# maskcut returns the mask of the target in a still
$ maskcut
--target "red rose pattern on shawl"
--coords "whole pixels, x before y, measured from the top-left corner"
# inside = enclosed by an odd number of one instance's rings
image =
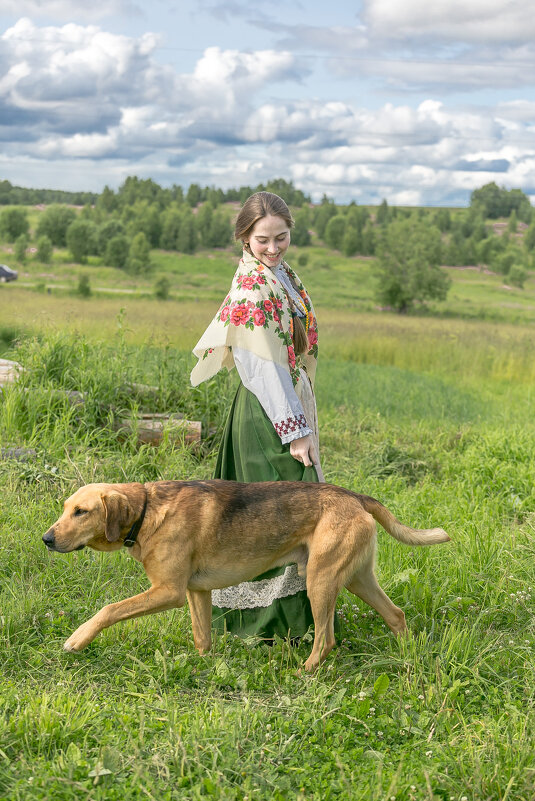
[[[252,330],[256,328],[267,328],[274,322],[277,335],[284,341],[288,351],[288,365],[294,387],[299,380],[300,374],[293,344],[293,322],[290,314],[288,333],[283,330],[282,319],[285,313],[283,297],[272,289],[269,293],[269,299],[261,299],[255,302],[249,298],[251,293],[267,284],[266,278],[261,274],[265,268],[260,262],[256,262],[256,268],[246,273],[239,274],[236,278],[237,286],[249,295],[233,302],[228,294],[221,306],[216,318],[226,326],[231,325],[238,326],[242,325],[246,328]],[[308,354],[317,358],[318,346],[317,322],[311,311],[311,306],[307,293],[291,268],[285,267],[293,279],[309,313],[309,322],[308,335],[309,349]],[[292,432],[301,427],[301,423],[293,417],[276,425],[279,434]],[[203,356],[204,359],[213,349],[208,349]],[[288,430],[279,432],[279,426]]]

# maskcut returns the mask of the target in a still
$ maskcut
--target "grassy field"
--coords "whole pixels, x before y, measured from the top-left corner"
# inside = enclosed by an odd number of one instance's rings
[[[406,548],[380,530],[377,573],[386,592],[405,610],[411,634],[397,642],[376,614],[346,592],[339,599],[340,645],[313,677],[299,673],[311,642],[293,648],[281,640],[272,647],[228,637],[215,638],[211,654],[201,659],[194,651],[186,608],[112,627],[77,657],[62,652],[62,643],[77,626],[104,605],[148,587],[142,568],[125,554],[48,554],[40,538],[59,513],[64,498],[85,482],[210,477],[220,432],[236,380],[224,374],[194,390],[189,387],[190,350],[218,303],[232,273],[231,256],[223,254],[203,263],[200,257],[184,257],[184,275],[196,274],[203,303],[175,275],[177,299],[161,303],[150,297],[150,282],[136,288],[147,297],[97,295],[85,301],[57,288],[48,294],[13,285],[0,287],[0,351],[28,368],[21,383],[0,398],[0,445],[34,450],[24,462],[1,453],[0,608],[2,671],[0,721],[0,798],[8,800],[127,799],[350,799],[534,801],[535,795],[534,731],[535,443],[532,278],[524,291],[500,289],[494,276],[459,270],[443,316],[404,317],[375,312],[370,294],[371,261],[327,267],[311,261],[302,271],[316,301],[322,339],[317,391],[325,479],[383,500],[402,521],[418,527],[442,525],[453,537],[450,544],[422,550]],[[156,450],[118,439],[112,421],[125,412],[148,407],[148,398],[130,388],[133,381],[159,386],[150,407],[201,419],[209,435],[197,451],[167,441]],[[57,389],[77,389],[85,392],[85,407],[72,407]],[[215,287],[206,299],[205,274]]]
[[[30,254],[23,265],[13,262],[12,246],[0,243],[0,260],[19,269],[18,287],[35,290],[41,294],[51,293],[57,298],[73,298],[81,274],[89,277],[92,293],[103,300],[117,298],[121,306],[137,299],[154,299],[155,283],[164,276],[170,283],[170,298],[182,303],[204,301],[218,305],[227,290],[234,272],[238,250],[234,247],[213,251],[199,251],[192,255],[158,250],[151,251],[151,269],[141,275],[133,276],[124,271],[100,265],[100,258],[90,257],[87,265],[73,264],[67,250],[55,249],[52,262],[48,265],[40,264]],[[535,273],[531,270],[523,289],[506,285],[503,276],[473,267],[463,268],[445,268],[453,282],[446,301],[429,303],[419,314],[430,313],[434,316],[518,323],[535,323]],[[374,299],[376,260],[370,257],[349,258],[314,241],[311,247],[293,248],[289,261],[303,279],[319,307],[326,309],[347,309],[360,312],[373,312],[378,309]],[[29,300],[25,303],[15,295],[15,287],[0,287],[10,291],[15,301],[14,308],[6,309],[0,294],[1,321],[10,322],[17,314],[17,303],[21,302],[27,308]],[[49,304],[43,298],[35,301],[36,307],[48,308]],[[307,263],[300,266],[299,259],[305,258]]]

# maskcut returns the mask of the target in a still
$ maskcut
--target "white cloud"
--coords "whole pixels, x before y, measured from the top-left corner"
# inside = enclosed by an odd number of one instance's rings
[[[20,17],[25,16],[32,18],[44,18],[62,21],[66,19],[97,20],[114,15],[124,14],[137,16],[141,13],[138,4],[129,0],[108,0],[104,3],[100,2],[89,2],[85,0],[0,0],[0,11],[5,15]]]
[[[370,0],[364,0],[365,11],[364,17],[373,33],[394,39],[405,39],[409,37],[430,37],[434,40],[439,39],[450,39],[459,42],[531,42],[535,36],[535,16],[525,0],[455,0]]]
[[[112,34],[95,25],[39,26],[24,18],[0,37],[0,136],[3,154],[2,175],[12,181],[18,164],[32,176],[25,184],[100,189],[105,183],[115,185],[132,173],[168,184],[194,181],[226,187],[257,183],[280,174],[291,179],[318,200],[325,191],[340,200],[430,203],[465,201],[470,190],[492,179],[507,186],[535,187],[535,103],[525,98],[463,108],[448,105],[431,91],[416,105],[398,100],[367,105],[360,99],[334,100],[308,96],[298,84],[298,99],[281,99],[281,85],[305,81],[309,72],[296,55],[280,47],[250,52],[208,47],[187,74],[157,62],[158,37],[150,32],[138,38]],[[415,64],[400,62],[395,79],[413,87],[417,75]],[[445,80],[438,67],[425,73],[428,81]],[[462,65],[455,65],[457,81],[468,80]],[[376,76],[393,80],[387,67],[376,69]]]

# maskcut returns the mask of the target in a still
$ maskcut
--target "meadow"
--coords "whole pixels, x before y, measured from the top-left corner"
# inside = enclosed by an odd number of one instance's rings
[[[372,302],[373,261],[348,259],[314,248],[301,272],[316,302],[322,346],[316,384],[325,480],[380,498],[402,521],[417,527],[443,526],[453,542],[427,549],[407,549],[380,530],[377,574],[387,594],[406,612],[410,635],[397,641],[374,612],[345,591],[339,599],[340,645],[313,676],[300,673],[312,642],[263,644],[219,635],[205,658],[194,652],[187,608],[111,627],[80,655],[63,653],[62,643],[77,626],[105,604],[147,588],[145,573],[125,552],[48,554],[40,539],[74,489],[85,482],[199,478],[211,476],[220,432],[235,386],[235,376],[223,374],[196,389],[190,388],[191,348],[220,301],[233,270],[233,253],[170,257],[162,253],[155,274],[167,273],[173,282],[170,301],[154,300],[151,280],[129,284],[118,271],[90,270],[93,297],[77,298],[72,265],[57,260],[46,279],[32,267],[17,285],[0,286],[0,356],[17,360],[27,368],[20,382],[0,395],[0,481],[0,607],[2,675],[0,721],[0,798],[8,800],[127,799],[351,799],[532,801],[535,797],[534,733],[535,443],[534,361],[535,281],[531,275],[524,290],[504,289],[497,277],[474,271],[455,271],[449,299],[414,317],[379,312]],[[158,449],[119,438],[113,427],[115,417],[150,405],[153,411],[179,411],[202,422],[206,436],[197,450],[167,439]],[[58,389],[83,391],[85,406],[72,406]],[[159,387],[150,400],[132,382]],[[134,294],[99,291],[96,287],[137,290]],[[22,461],[9,448],[30,449]]]

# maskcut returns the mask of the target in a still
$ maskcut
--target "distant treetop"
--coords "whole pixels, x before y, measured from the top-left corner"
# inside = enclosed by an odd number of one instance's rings
[[[501,217],[509,217],[514,211],[518,219],[529,223],[532,213],[532,207],[529,198],[519,189],[508,190],[498,186],[494,181],[472,192],[470,206],[482,212],[484,217],[495,219]]]

